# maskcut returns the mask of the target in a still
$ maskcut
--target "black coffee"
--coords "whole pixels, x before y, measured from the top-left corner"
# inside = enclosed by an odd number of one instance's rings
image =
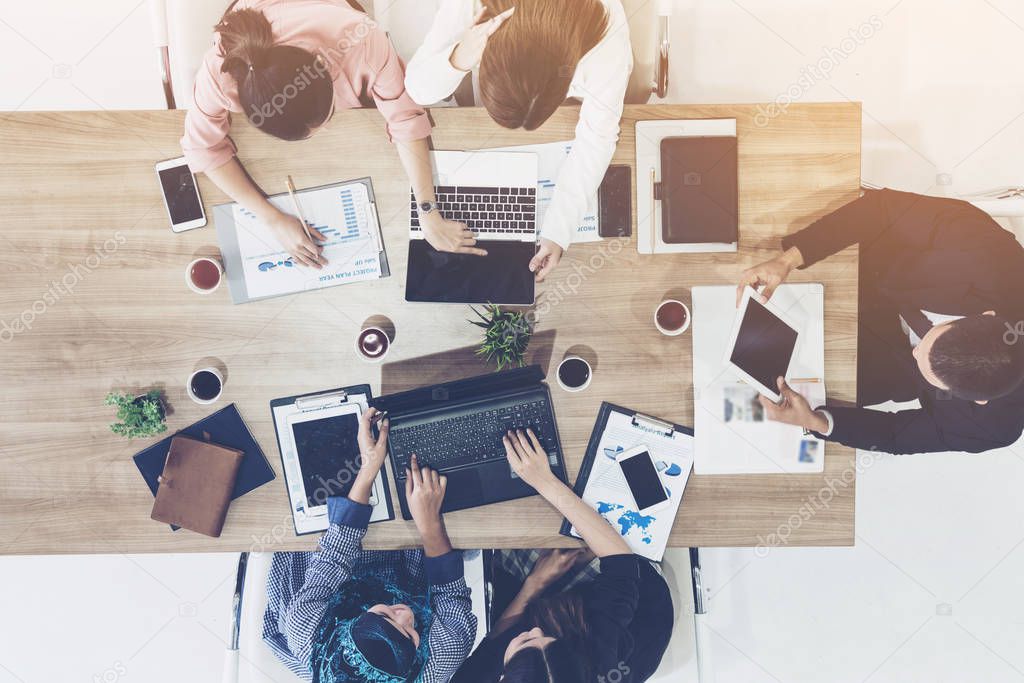
[[[221,391],[221,381],[214,373],[205,370],[197,373],[193,376],[190,386],[193,395],[200,400],[206,401],[212,400],[218,396]]]
[[[362,332],[359,337],[358,344],[360,349],[365,356],[369,358],[377,358],[383,355],[387,350],[389,342],[388,338],[377,329],[370,328]]]
[[[674,332],[682,328],[686,323],[688,318],[686,309],[679,302],[669,301],[662,304],[658,310],[656,316],[658,324],[667,331]]]
[[[590,377],[590,369],[587,363],[581,359],[577,358],[571,358],[564,361],[560,366],[558,370],[559,380],[566,386],[572,388],[580,388],[586,384]]]

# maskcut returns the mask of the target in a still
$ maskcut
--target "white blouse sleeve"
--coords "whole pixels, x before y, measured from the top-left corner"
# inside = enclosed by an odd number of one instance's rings
[[[568,248],[575,230],[586,216],[591,198],[595,196],[613,156],[618,139],[625,94],[632,69],[632,58],[627,49],[626,55],[604,55],[587,66],[586,74],[578,87],[582,92],[582,104],[573,147],[559,172],[553,197],[546,213],[540,235],[558,244],[564,249]]]
[[[467,74],[450,64],[450,56],[462,35],[473,23],[476,0],[441,0],[434,22],[420,47],[407,65],[405,83],[407,92],[418,105],[427,106],[443,100],[452,95]]]

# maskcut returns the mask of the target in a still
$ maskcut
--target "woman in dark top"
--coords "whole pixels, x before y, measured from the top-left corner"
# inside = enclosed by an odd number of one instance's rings
[[[452,683],[594,683],[615,682],[642,683],[655,672],[668,645],[674,618],[671,596],[666,582],[648,561],[632,553],[618,532],[551,473],[547,456],[532,431],[511,433],[504,440],[511,468],[572,523],[601,564],[598,576],[554,595],[547,589],[578,563],[580,551],[559,551],[542,556],[495,624],[491,632],[455,675]]]

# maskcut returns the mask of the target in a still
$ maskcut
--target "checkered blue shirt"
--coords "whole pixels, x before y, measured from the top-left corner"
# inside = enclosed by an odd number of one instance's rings
[[[319,552],[275,552],[267,584],[268,606],[264,616],[263,639],[285,665],[303,680],[312,680],[311,661],[315,635],[331,598],[352,575],[370,572],[402,586],[428,585],[433,619],[426,637],[429,647],[429,657],[416,681],[424,683],[445,683],[452,677],[467,657],[475,638],[477,622],[464,576],[464,568],[461,551],[453,551],[440,557],[425,557],[422,550],[386,551],[363,551],[361,545],[372,509],[345,498],[330,498],[328,502],[330,526],[321,538]]]

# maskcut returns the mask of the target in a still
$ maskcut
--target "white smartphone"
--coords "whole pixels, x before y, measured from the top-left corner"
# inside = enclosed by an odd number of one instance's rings
[[[658,511],[668,506],[671,500],[648,448],[644,446],[639,446],[624,451],[617,456],[616,460],[624,477],[631,495],[639,513],[646,514]]]
[[[158,162],[155,166],[165,205],[171,224],[172,231],[180,232],[205,226],[207,221],[196,180],[183,157]]]
[[[759,294],[752,288],[746,286],[739,306],[729,342],[726,347],[725,361],[737,376],[777,403],[782,400],[777,385],[777,377],[786,377],[791,360],[796,352],[799,335],[796,325],[787,319],[784,313],[770,301],[761,304]]]

